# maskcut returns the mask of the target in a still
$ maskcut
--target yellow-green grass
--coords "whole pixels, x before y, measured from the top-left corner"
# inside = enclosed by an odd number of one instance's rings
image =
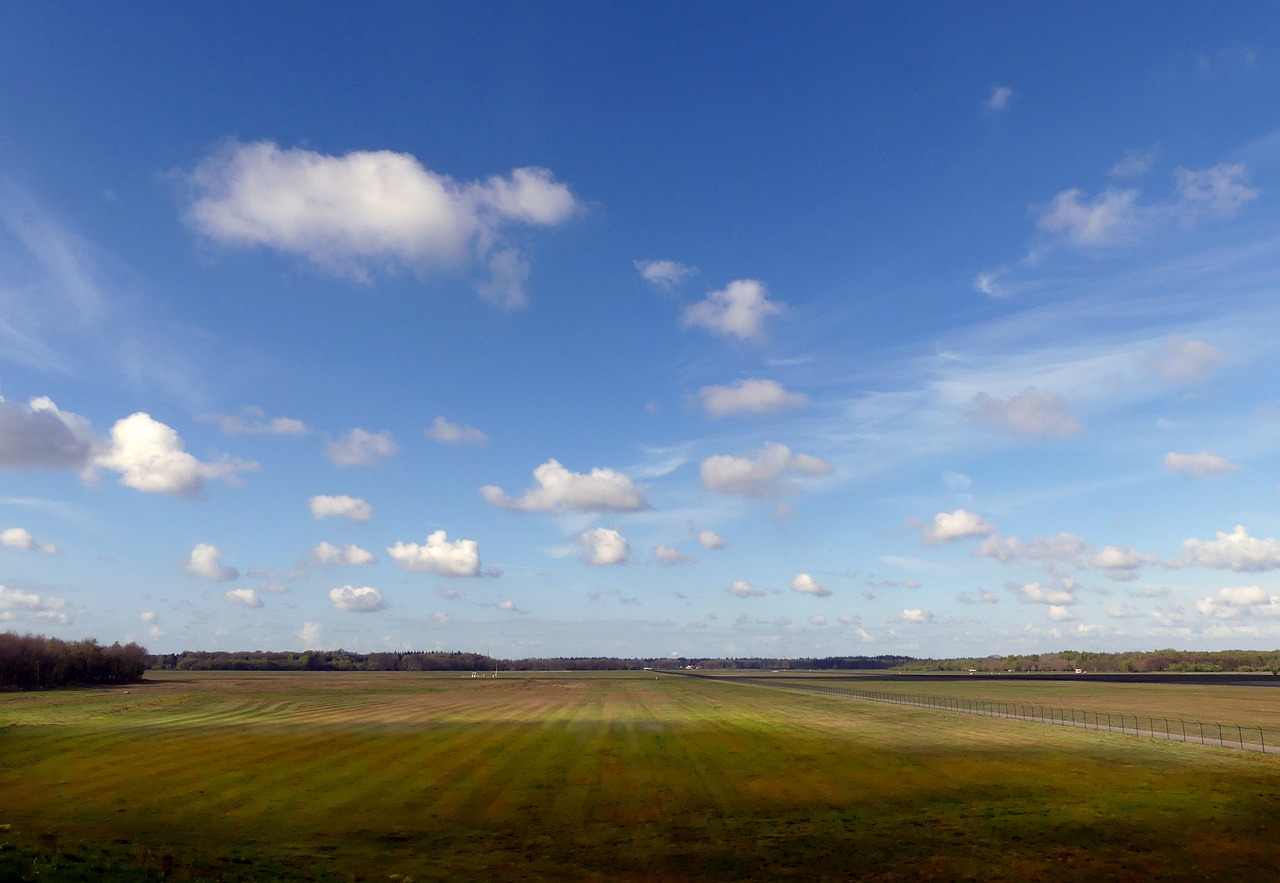
[[[0,821],[1,875],[73,852],[117,869],[139,863],[180,879],[541,879],[554,880],[797,879],[1267,879],[1280,873],[1275,821],[1280,815],[1280,758],[666,675],[468,677],[390,673],[260,675],[168,673],[135,688],[0,695]]]

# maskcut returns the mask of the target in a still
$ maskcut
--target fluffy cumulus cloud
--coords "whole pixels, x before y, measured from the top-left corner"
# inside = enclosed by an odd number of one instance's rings
[[[248,247],[263,246],[301,257],[324,271],[368,281],[376,268],[401,266],[421,271],[472,264],[485,268],[486,278],[477,286],[481,294],[506,307],[519,307],[526,301],[523,285],[528,272],[527,260],[506,242],[505,230],[513,225],[553,226],[568,220],[580,207],[572,192],[546,169],[526,166],[482,181],[460,182],[424,167],[413,155],[386,151],[357,151],[337,156],[301,149],[283,149],[271,142],[232,145],[202,162],[188,177],[195,197],[186,216],[195,230],[224,245]]]
[[[664,544],[660,544],[654,548],[654,555],[657,560],[665,566],[674,566],[689,563],[697,563],[697,558],[686,555],[676,548]]]
[[[1203,451],[1193,454],[1170,452],[1165,455],[1164,462],[1168,468],[1185,476],[1195,478],[1216,476],[1234,473],[1241,470],[1240,466],[1220,456]]]
[[[927,623],[933,619],[933,614],[931,610],[923,608],[910,608],[902,610],[895,618],[902,623],[915,624]]]
[[[441,576],[472,577],[481,575],[481,567],[477,541],[461,539],[449,542],[445,530],[437,530],[428,536],[424,544],[398,542],[385,550],[401,568],[409,571],[433,573]]]
[[[33,620],[45,622],[68,623],[70,619],[66,612],[67,605],[65,599],[43,596],[0,584],[0,622],[23,620]]]
[[[1213,368],[1227,360],[1220,349],[1204,341],[1175,337],[1165,342],[1162,346],[1148,354],[1144,364],[1148,369],[1167,382],[1174,383],[1203,380]]]
[[[1060,236],[1072,245],[1084,247],[1099,247],[1126,244],[1134,240],[1143,223],[1143,213],[1136,203],[1140,192],[1136,189],[1110,190],[1092,199],[1082,199],[1084,193],[1076,187],[1059,193],[1041,215],[1039,225],[1043,230]]]
[[[297,636],[303,641],[304,649],[316,649],[321,647],[323,643],[323,626],[320,622],[306,621]]]
[[[1280,597],[1272,594],[1258,586],[1221,588],[1216,597],[1199,598],[1195,603],[1196,609],[1202,616],[1219,619],[1280,618]]]
[[[27,470],[32,469],[81,470],[90,462],[97,441],[87,420],[79,415],[61,410],[48,397],[37,397],[25,405],[0,398],[0,468]]]
[[[368,521],[373,515],[373,507],[364,500],[346,495],[316,495],[309,498],[309,508],[312,515],[315,519],[322,519],[330,517],[341,517],[360,523]]]
[[[831,595],[831,591],[820,582],[808,573],[799,573],[788,583],[792,592],[814,596],[823,597]]]
[[[764,325],[767,319],[785,311],[785,304],[768,300],[766,287],[757,280],[735,280],[723,289],[710,292],[704,300],[686,307],[681,316],[681,327],[699,327],[724,336],[734,337],[746,341],[758,341],[764,338]]]
[[[459,445],[485,445],[489,440],[487,434],[480,430],[469,426],[454,423],[441,416],[437,416],[430,427],[425,430],[426,435],[430,438],[441,443]]]
[[[186,451],[183,441],[174,429],[143,412],[138,412],[116,422],[111,431],[105,450],[93,459],[93,466],[121,473],[120,483],[140,491],[188,498],[198,496],[207,480],[220,479],[238,484],[240,472],[258,468],[258,463],[228,459],[212,463],[202,462]]]
[[[1083,537],[1065,532],[1049,537],[1037,536],[1025,542],[1016,536],[1003,537],[996,535],[989,536],[973,553],[976,557],[990,558],[1007,564],[1031,562],[1046,565],[1064,565],[1079,566],[1082,558],[1091,551],[1091,546]]]
[[[547,511],[554,512],[575,511],[594,512],[613,511],[622,512],[637,511],[650,508],[643,490],[626,474],[609,468],[594,468],[587,474],[571,472],[556,460],[552,459],[534,469],[533,476],[539,487],[528,490],[522,497],[512,498],[506,495],[500,487],[489,485],[480,488],[481,495],[492,504],[513,511]]]
[[[1067,586],[1073,586],[1073,583],[1068,583],[1061,587],[1046,586],[1036,582],[1024,584],[1011,584],[1010,588],[1025,601],[1053,606],[1062,607],[1074,604],[1076,600],[1072,592]]]
[[[48,554],[53,554],[59,552],[54,544],[39,543],[28,530],[18,527],[13,527],[0,531],[0,546],[25,551],[33,551]]]
[[[732,583],[726,591],[730,594],[740,598],[752,598],[764,596],[766,593],[747,582],[739,580]]]
[[[300,419],[285,417],[268,417],[262,408],[255,406],[247,406],[235,415],[209,413],[198,415],[199,420],[214,424],[225,435],[305,435],[311,432],[310,427]]]
[[[1216,532],[1217,540],[1186,539],[1181,545],[1188,555],[1179,564],[1183,566],[1198,566],[1242,572],[1261,572],[1280,569],[1280,544],[1273,538],[1261,539],[1250,536],[1244,525],[1236,525],[1232,533]]]
[[[774,380],[748,379],[728,385],[706,386],[699,390],[698,396],[706,413],[710,416],[717,418],[735,414],[773,414],[804,405],[809,401],[805,395],[788,391],[780,384]]]
[[[754,456],[714,455],[703,460],[700,466],[701,483],[706,489],[734,495],[768,498],[790,495],[799,492],[799,487],[791,477],[795,475],[813,477],[828,474],[834,470],[831,464],[811,455],[795,453],[784,444],[767,442]]]
[[[996,532],[996,526],[986,521],[980,516],[961,508],[951,512],[942,512],[935,515],[932,524],[925,525],[921,535],[921,542],[926,545],[935,545],[954,542],[964,539],[990,536]]]
[[[325,452],[330,461],[336,466],[353,466],[370,465],[394,455],[400,449],[389,431],[375,433],[359,428],[354,428],[338,438],[331,441],[326,445]]]
[[[1111,578],[1120,581],[1129,581],[1137,578],[1137,570],[1143,566],[1156,563],[1156,556],[1142,553],[1132,548],[1109,545],[1097,552],[1089,562],[1091,567],[1106,570]]]
[[[212,581],[229,581],[234,580],[240,575],[237,569],[222,564],[220,551],[212,544],[200,543],[193,548],[185,565],[186,571],[193,576]]]
[[[263,602],[256,591],[252,589],[242,588],[238,588],[224,592],[223,597],[225,602],[234,606],[242,606],[252,608],[260,608],[264,606]]]
[[[326,565],[340,565],[361,566],[375,563],[377,559],[373,553],[353,544],[347,544],[341,547],[325,542],[320,542],[309,552],[309,559],[312,563]]]
[[[575,545],[583,561],[589,565],[598,566],[614,565],[624,563],[629,552],[629,544],[619,531],[608,528],[596,528],[582,533],[577,539]]]
[[[352,612],[372,612],[382,609],[385,605],[382,593],[376,588],[367,586],[363,587],[354,587],[350,585],[330,589],[329,597],[332,604],[336,609]]]
[[[645,281],[663,290],[669,290],[677,286],[686,278],[696,272],[696,268],[671,260],[636,260],[634,264],[637,270]]]
[[[966,416],[975,421],[995,426],[1017,434],[1038,436],[1065,437],[1078,434],[1082,427],[1058,398],[1052,394],[1030,387],[1006,400],[995,398],[982,391],[976,395]]]
[[[729,547],[729,543],[712,530],[702,530],[697,533],[697,541],[704,549],[711,550],[721,550]]]

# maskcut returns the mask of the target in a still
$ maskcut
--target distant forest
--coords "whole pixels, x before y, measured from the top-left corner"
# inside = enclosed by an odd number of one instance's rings
[[[134,683],[142,680],[148,661],[147,649],[137,644],[102,646],[94,639],[72,642],[35,635],[0,632],[0,689],[42,689],[55,687]]]
[[[291,671],[541,671],[638,670],[642,669],[835,670],[903,671],[1070,672],[1080,669],[1092,672],[1272,672],[1280,675],[1280,651],[1185,651],[1167,650],[1109,653],[1062,651],[1058,653],[947,659],[924,659],[893,655],[783,659],[775,658],[666,658],[550,657],[506,660],[469,652],[386,652],[363,654],[342,650],[294,652],[244,651],[189,651],[148,657],[148,668],[187,670]]]

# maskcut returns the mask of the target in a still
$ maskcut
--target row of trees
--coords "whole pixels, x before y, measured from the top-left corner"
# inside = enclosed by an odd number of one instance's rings
[[[37,635],[0,632],[0,689],[36,689],[80,685],[125,684],[141,681],[149,659],[146,649],[135,643],[102,646],[94,639],[72,642]]]
[[[1272,672],[1280,675],[1280,651],[1185,651],[1164,649],[1153,651],[1134,651],[1111,653],[1067,650],[1048,654],[1030,654],[977,658],[916,660],[903,667],[909,670],[942,671],[965,671],[971,669],[992,672],[1070,672],[1076,669],[1104,673],[1211,672]]]
[[[149,668],[179,670],[303,671],[491,671],[496,668],[503,671],[593,671],[598,670],[681,669],[691,666],[704,669],[804,670],[821,669],[887,670],[916,660],[901,656],[806,658],[802,659],[752,658],[741,659],[685,658],[540,657],[517,660],[498,660],[483,654],[464,652],[379,652],[364,654],[343,650],[296,652],[248,651],[186,651],[182,653],[153,655],[147,659]]]

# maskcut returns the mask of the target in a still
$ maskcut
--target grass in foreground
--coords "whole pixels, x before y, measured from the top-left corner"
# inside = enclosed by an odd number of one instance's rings
[[[718,879],[1164,879],[1276,877],[1280,864],[1272,823],[1280,814],[1280,758],[666,676],[468,678],[395,674],[257,675],[173,673],[140,688],[0,696],[0,825],[0,876],[33,877],[41,862],[62,864],[39,879],[278,879]],[[92,864],[97,876],[72,876]]]

